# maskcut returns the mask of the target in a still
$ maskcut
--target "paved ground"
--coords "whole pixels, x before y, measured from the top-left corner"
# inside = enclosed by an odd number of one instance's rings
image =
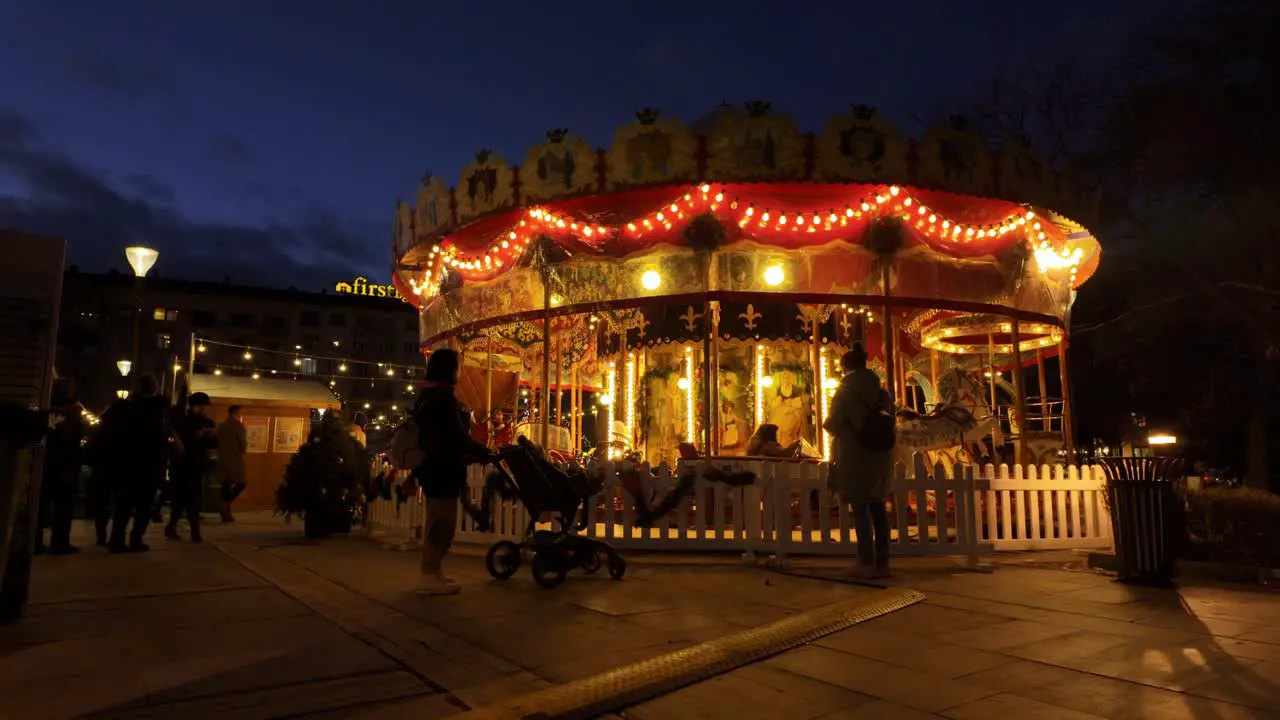
[[[831,561],[801,562],[786,576],[719,558],[636,558],[626,581],[575,576],[557,591],[540,591],[523,572],[508,583],[490,582],[477,555],[459,558],[450,571],[464,586],[463,595],[429,599],[414,594],[417,557],[356,538],[307,544],[297,529],[253,517],[233,527],[214,526],[204,547],[153,540],[153,553],[116,557],[92,550],[75,557],[38,559],[30,615],[19,624],[0,628],[0,718],[306,718],[384,720],[440,718],[742,630],[837,600],[874,597],[878,590],[833,581],[837,568]],[[1132,589],[1041,555],[1008,558],[993,574],[964,573],[938,561],[903,562],[896,583],[922,591],[926,602],[846,630],[810,645],[619,712],[626,718],[996,718],[1193,718],[1197,720],[1280,717],[1280,596],[1238,587],[1192,587],[1170,592]]]

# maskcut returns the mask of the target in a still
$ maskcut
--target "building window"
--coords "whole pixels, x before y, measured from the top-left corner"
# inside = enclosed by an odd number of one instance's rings
[[[254,324],[252,315],[242,313],[232,313],[230,316],[230,324],[235,327],[252,328]]]
[[[175,322],[178,318],[178,311],[174,309],[169,309],[158,307],[153,310],[153,320],[160,321]]]
[[[278,335],[288,335],[289,331],[289,323],[286,319],[278,317],[269,317],[264,318],[262,325],[262,329],[266,332]]]
[[[192,324],[199,328],[212,328],[217,326],[217,317],[216,313],[207,311],[192,311]]]
[[[405,354],[411,356],[417,354],[419,350],[419,344],[415,342],[405,342],[404,345]]]
[[[329,322],[330,326],[341,327],[346,327],[346,317],[344,313],[335,312],[329,315]]]
[[[313,358],[301,358],[299,365],[298,364],[299,371],[305,374],[315,374],[317,370],[317,361]]]
[[[308,327],[313,327],[320,326],[322,322],[321,315],[318,311],[310,310],[304,310],[301,314],[300,325]]]
[[[172,344],[172,340],[170,334],[162,333],[157,335],[157,341],[156,345],[158,349],[167,350],[171,348]]]
[[[301,338],[302,345],[307,349],[312,349],[318,347],[320,343],[320,337],[315,334],[304,334]]]

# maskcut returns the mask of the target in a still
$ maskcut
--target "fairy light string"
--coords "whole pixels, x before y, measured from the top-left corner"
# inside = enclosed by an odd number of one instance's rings
[[[467,255],[446,238],[430,248],[422,279],[409,279],[415,295],[435,295],[446,270],[469,280],[491,279],[519,261],[535,237],[542,234],[567,236],[598,250],[611,241],[624,238],[636,239],[668,231],[697,214],[709,211],[751,232],[768,231],[814,235],[816,241],[839,238],[850,224],[885,216],[897,217],[944,248],[958,248],[1017,232],[1055,269],[1065,268],[1073,275],[1082,258],[1079,253],[1069,254],[1055,250],[1041,221],[1034,211],[1023,207],[994,223],[963,223],[937,211],[899,185],[883,185],[839,207],[805,211],[776,211],[727,194],[718,186],[705,183],[693,187],[647,213],[617,225],[600,224],[578,219],[541,206],[524,209],[521,218],[505,231],[495,236],[483,250]]]

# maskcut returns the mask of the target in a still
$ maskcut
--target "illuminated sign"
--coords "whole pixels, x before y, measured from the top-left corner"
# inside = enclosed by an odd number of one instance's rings
[[[394,285],[383,285],[369,284],[367,278],[357,277],[351,283],[343,282],[338,283],[335,287],[336,292],[343,294],[349,294],[367,297],[399,299],[403,302],[409,302],[398,291]]]

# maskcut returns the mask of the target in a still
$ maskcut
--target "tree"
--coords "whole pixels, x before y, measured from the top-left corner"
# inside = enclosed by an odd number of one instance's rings
[[[1202,440],[1192,454],[1213,464],[1230,466],[1259,485],[1269,477],[1268,441],[1275,435],[1276,363],[1280,341],[1280,270],[1276,264],[1278,186],[1270,160],[1280,156],[1275,129],[1278,29],[1272,0],[1199,1],[1171,12],[1166,22],[1134,39],[1124,55],[1099,72],[1066,62],[1045,70],[1024,70],[995,80],[988,91],[971,103],[977,126],[993,139],[1028,138],[1069,175],[1097,187],[1096,217],[1082,219],[1104,239],[1104,253],[1099,272],[1082,291],[1073,313],[1077,409],[1089,412],[1084,422],[1116,439],[1133,413],[1178,426],[1184,436]]]

